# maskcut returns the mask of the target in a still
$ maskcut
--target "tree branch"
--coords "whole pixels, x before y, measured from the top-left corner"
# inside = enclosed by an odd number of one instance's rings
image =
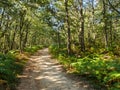
[[[111,0],[108,0],[108,2],[112,9],[114,9],[119,15],[120,13],[120,11],[119,11],[114,7],[110,1]]]

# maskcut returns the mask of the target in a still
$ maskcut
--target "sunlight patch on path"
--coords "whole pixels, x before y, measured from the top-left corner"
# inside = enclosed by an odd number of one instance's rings
[[[71,79],[67,77],[66,78],[66,74],[67,73],[63,72],[62,66],[60,65],[59,64],[56,60],[52,59],[51,58],[50,54],[48,53],[48,49],[44,49],[42,50],[41,50],[36,54],[40,56],[32,56],[29,63],[28,64],[28,65],[30,69],[25,69],[24,73],[23,74],[25,73],[26,77],[27,75],[28,77],[21,78],[21,84],[18,86],[17,90],[95,90],[93,89],[88,89],[87,86],[83,85],[83,86],[78,85],[81,83],[77,83]]]

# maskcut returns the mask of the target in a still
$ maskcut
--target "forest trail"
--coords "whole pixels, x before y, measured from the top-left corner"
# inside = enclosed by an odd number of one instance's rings
[[[87,84],[83,81],[76,80],[76,79],[74,80],[75,77],[72,77],[72,78],[67,75],[64,71],[62,67],[63,66],[59,64],[57,60],[51,58],[51,56],[48,51],[48,49],[41,49],[43,50],[39,50],[34,56],[31,56],[30,60],[27,65],[23,73],[24,74],[20,76],[21,80],[21,83],[18,85],[17,90],[93,90],[95,89],[91,89],[88,84]]]

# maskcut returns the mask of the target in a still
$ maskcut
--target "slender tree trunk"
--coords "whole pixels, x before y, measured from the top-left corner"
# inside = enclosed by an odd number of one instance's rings
[[[58,48],[60,48],[61,44],[60,37],[60,33],[61,32],[57,31],[57,35],[58,43]]]
[[[19,42],[19,48],[21,53],[22,51],[22,37],[23,39],[22,35],[23,37],[22,32],[20,29],[20,33]]]
[[[4,19],[5,8],[3,8],[3,11],[1,15],[0,22],[0,31],[2,29],[3,17]]]
[[[94,7],[95,0],[92,0],[92,32],[95,33],[94,30],[95,32],[94,28],[95,29],[94,23],[95,25],[94,20],[95,8],[94,9],[95,5]],[[96,45],[96,39],[95,37],[93,42],[92,42],[95,47]]]
[[[19,40],[19,44],[20,52],[22,52],[22,20],[20,20],[20,29],[19,33],[20,35]]]
[[[10,50],[11,46],[11,32],[10,28],[12,24],[12,22],[9,22],[7,30],[7,39],[8,49],[6,50]],[[8,19],[9,21],[9,17],[8,15]]]
[[[29,31],[29,24],[26,25],[26,29],[25,38],[23,44],[23,48],[25,48],[27,43]]]
[[[84,21],[83,8],[83,0],[79,0],[80,7],[80,11],[81,19],[80,17],[81,21],[80,19],[81,23],[81,29],[79,33],[79,40],[81,48],[81,51],[85,52],[83,51],[85,51],[85,47],[84,34]]]
[[[23,48],[22,45],[23,34],[23,30],[24,20],[24,13],[21,12],[20,16],[20,20],[19,31],[19,36],[20,34],[19,41],[19,45],[20,51],[21,53]]]
[[[112,18],[111,16],[110,25],[110,46],[112,46],[113,39],[113,35],[112,32],[113,34],[112,29],[113,28],[112,25],[113,21],[112,23]]]
[[[104,25],[104,29],[105,41],[105,47],[107,50],[108,46],[108,39],[107,26],[107,15],[105,14],[107,14],[106,10],[107,12],[106,4],[106,0],[103,0],[103,13]]]
[[[16,24],[15,29],[16,30],[14,30],[12,39],[11,44],[11,48],[10,49],[12,50],[14,46],[15,39],[17,31],[17,27],[18,27]],[[15,48],[14,47],[14,49],[15,49]]]
[[[65,0],[65,4],[66,16],[67,28],[67,35],[68,33],[67,40],[67,45],[68,55],[72,54],[71,53],[71,33],[70,26],[69,17],[68,4],[68,0]]]
[[[8,34],[6,33],[8,29],[9,23],[8,21],[5,26],[5,29],[3,33],[2,32],[4,39],[4,46],[3,53],[6,53],[8,50]]]
[[[92,0],[92,31],[94,31],[94,11],[95,13],[94,8],[94,0]]]

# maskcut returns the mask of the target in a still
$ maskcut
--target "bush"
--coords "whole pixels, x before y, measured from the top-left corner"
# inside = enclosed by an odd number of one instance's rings
[[[9,53],[8,54],[4,55],[6,54],[0,54],[0,80],[6,81],[8,85],[11,89],[14,89],[17,81],[17,75],[21,73],[24,65],[26,64],[21,61],[16,60],[15,56]]]
[[[10,51],[6,54],[4,54],[0,53],[0,87],[1,85],[3,86],[2,84],[6,83],[6,86],[10,88],[12,90],[14,90],[17,82],[18,82],[18,80],[17,75],[21,74],[23,70],[23,68],[28,60],[29,53],[32,54],[38,50],[43,48],[43,46],[41,45],[37,46],[29,47],[25,48],[25,51],[27,52],[22,52],[21,54],[19,50],[12,50]],[[0,88],[2,88],[1,86]]]
[[[60,48],[56,45],[51,45],[49,48],[50,51],[54,57],[58,58],[59,54],[64,55],[62,56],[67,56],[67,48],[64,48],[64,45],[62,49]]]
[[[98,54],[92,52],[92,55],[91,52],[80,53],[80,57],[77,57],[73,55],[72,56],[68,56],[67,53],[67,49],[65,48],[64,47],[59,49],[57,46],[58,45],[53,45],[49,47],[50,51],[53,55],[53,57],[54,55],[56,59],[57,57],[59,61],[68,71],[68,68],[72,68],[73,72],[76,72],[80,74],[80,75],[84,75],[92,79],[95,83],[96,84],[98,84],[100,86],[104,86],[110,90],[119,90],[120,88],[120,61],[118,58],[117,60],[113,59],[116,57],[110,52],[108,54],[108,50],[106,53],[105,50],[101,50]]]
[[[96,79],[100,84],[110,88],[111,86],[112,88],[112,90],[114,90],[113,87],[116,88],[118,88],[118,83],[120,83],[120,63],[119,63],[115,60],[111,60],[107,61],[103,60],[99,57],[102,57],[98,55],[99,56],[93,55],[89,55],[89,56],[82,58],[78,59],[78,61],[71,64],[81,75],[87,74],[88,77],[91,77]],[[120,87],[119,88],[120,90]]]
[[[28,52],[32,54],[36,52],[38,50],[43,48],[45,46],[41,45],[36,45],[38,46],[33,46],[27,47],[23,50],[26,52]]]

